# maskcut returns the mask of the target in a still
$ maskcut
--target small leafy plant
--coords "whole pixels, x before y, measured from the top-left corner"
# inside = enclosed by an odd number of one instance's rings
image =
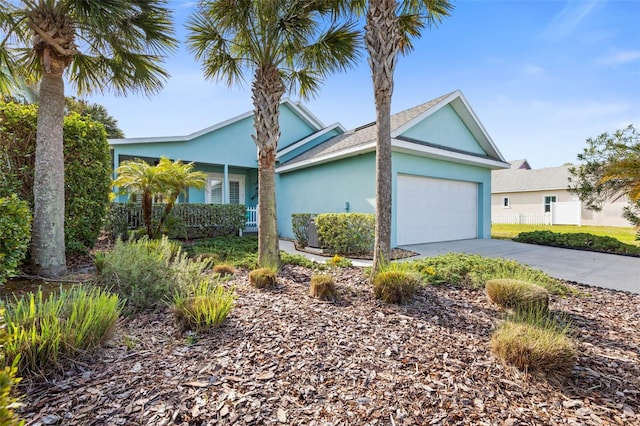
[[[600,236],[587,233],[560,233],[544,230],[539,231],[525,232],[520,233],[514,240],[518,242],[578,249],[608,253],[621,254],[640,256],[640,247],[624,243],[615,238],[607,236]]]
[[[326,264],[331,267],[335,267],[342,268],[351,267],[353,266],[352,261],[344,257],[340,256],[336,254],[331,258],[326,261]]]
[[[248,276],[250,284],[257,288],[272,288],[277,285],[276,272],[273,268],[259,268],[251,271]]]
[[[510,279],[494,279],[487,281],[485,287],[486,293],[490,301],[505,309],[510,309],[518,311],[544,311],[548,310],[549,300],[549,292],[545,289],[532,283],[525,281]]]
[[[315,298],[323,300],[335,300],[336,296],[337,296],[335,283],[333,278],[331,275],[323,274],[315,274],[311,276],[310,285],[310,295]]]
[[[419,282],[412,273],[401,270],[383,270],[375,275],[373,282],[373,288],[375,297],[382,300],[387,303],[401,304],[409,302],[413,297]]]

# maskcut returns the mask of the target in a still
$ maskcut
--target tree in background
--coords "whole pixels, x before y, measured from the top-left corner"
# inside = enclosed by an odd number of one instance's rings
[[[115,139],[124,138],[125,136],[123,132],[118,126],[117,120],[109,114],[107,110],[104,106],[97,103],[90,104],[86,100],[73,97],[65,97],[65,108],[67,113],[71,112],[75,112],[83,116],[88,116],[93,120],[102,123],[109,139]]]
[[[359,35],[352,23],[340,23],[336,21],[336,1],[256,0],[219,0],[205,3],[191,18],[188,24],[190,49],[203,66],[205,77],[224,80],[230,85],[242,82],[247,73],[252,73],[252,95],[254,110],[254,141],[258,148],[259,188],[259,233],[258,263],[264,267],[279,266],[279,258],[275,190],[275,169],[277,144],[280,137],[279,116],[280,101],[286,92],[297,92],[304,99],[318,91],[320,82],[333,72],[351,67],[357,57]]]
[[[31,253],[31,258],[35,272],[45,277],[57,277],[66,273],[64,230],[65,199],[64,194],[63,122],[65,105],[63,73],[67,72],[67,76],[80,95],[112,89],[118,94],[132,92],[154,93],[161,89],[168,75],[162,67],[165,54],[174,49],[176,44],[169,13],[164,0],[119,0],[103,1],[39,0],[8,1],[0,0],[0,31],[4,35],[0,41],[0,91],[10,93],[16,81],[39,82],[39,102],[36,141],[34,193],[34,214]]]
[[[357,0],[342,2],[343,10],[366,15],[365,42],[371,71],[376,111],[377,134],[376,139],[376,219],[373,264],[372,274],[376,273],[384,263],[389,261],[391,253],[392,195],[391,107],[391,103],[394,85],[394,75],[398,53],[407,54],[413,50],[412,39],[420,37],[422,29],[433,26],[449,15],[454,6],[447,0]]]
[[[206,173],[193,171],[194,163],[185,164],[178,160],[174,162],[162,156],[157,165],[153,166],[140,159],[122,162],[116,171],[117,177],[113,183],[122,193],[139,194],[143,197],[141,203],[143,218],[148,238],[156,238],[159,234],[179,195],[185,192],[189,187],[204,188],[206,180]],[[155,196],[163,196],[166,200],[165,208],[155,229],[153,225],[153,200]]]
[[[571,175],[569,185],[569,190],[578,195],[588,208],[597,211],[601,211],[603,201],[628,197],[629,205],[625,208],[624,217],[637,227],[640,227],[640,135],[633,125],[629,126],[612,134],[604,133],[595,138],[588,138],[586,147],[577,157],[582,164],[569,168]]]

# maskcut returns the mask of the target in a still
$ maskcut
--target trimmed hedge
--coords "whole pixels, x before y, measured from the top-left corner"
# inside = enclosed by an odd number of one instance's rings
[[[173,223],[175,227],[166,230],[170,237],[207,238],[223,235],[230,235],[245,227],[246,219],[246,207],[242,205],[187,204],[176,204],[170,215],[173,219],[167,222]],[[105,229],[115,238],[119,237],[125,239],[129,231],[144,227],[141,204],[135,203],[111,203],[105,224]],[[165,208],[164,204],[156,203],[153,207],[153,220],[159,219]],[[180,231],[172,236],[173,230]]]
[[[4,284],[7,277],[12,276],[26,255],[31,234],[31,214],[27,202],[19,199],[14,193],[11,197],[4,198],[0,197],[0,285]]]
[[[546,231],[521,232],[514,240],[518,242],[559,247],[569,248],[608,253],[640,256],[640,247],[624,243],[612,237],[604,236],[599,236],[588,233],[558,233]]]
[[[95,245],[105,215],[111,189],[111,162],[108,143],[104,127],[100,123],[72,112],[64,118],[65,208],[65,246],[67,253],[83,253]],[[8,196],[7,191],[14,192],[33,207],[33,194],[37,117],[37,106],[0,102],[0,195]]]
[[[320,241],[322,246],[337,254],[357,254],[372,251],[375,237],[375,218],[374,214],[355,213],[326,213],[317,215],[315,221]]]

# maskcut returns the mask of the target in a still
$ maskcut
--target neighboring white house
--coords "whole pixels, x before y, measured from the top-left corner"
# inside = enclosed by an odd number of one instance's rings
[[[570,174],[569,170],[570,166],[565,166],[536,169],[531,169],[527,160],[511,161],[512,169],[492,170],[492,223],[533,224],[563,224],[630,227],[629,222],[622,217],[623,209],[628,203],[626,198],[604,202],[602,211],[596,212],[585,208],[580,201],[578,196],[569,192],[568,187]]]

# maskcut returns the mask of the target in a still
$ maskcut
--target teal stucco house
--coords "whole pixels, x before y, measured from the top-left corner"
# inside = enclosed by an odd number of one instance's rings
[[[432,242],[490,237],[491,217],[491,171],[509,167],[461,92],[455,91],[391,116],[393,166],[392,246]],[[352,212],[375,213],[375,122],[348,131],[338,123],[326,126],[301,104],[286,100],[280,104],[281,139],[278,146],[276,176],[278,231],[281,236],[292,238],[291,214],[296,213]],[[108,141],[113,150],[114,170],[124,161],[139,158],[154,162],[161,156],[196,163],[196,169],[207,173],[207,183],[204,190],[191,189],[183,202],[244,204],[248,207],[257,206],[257,149],[253,141],[253,113],[247,113],[186,136],[116,139]]]

